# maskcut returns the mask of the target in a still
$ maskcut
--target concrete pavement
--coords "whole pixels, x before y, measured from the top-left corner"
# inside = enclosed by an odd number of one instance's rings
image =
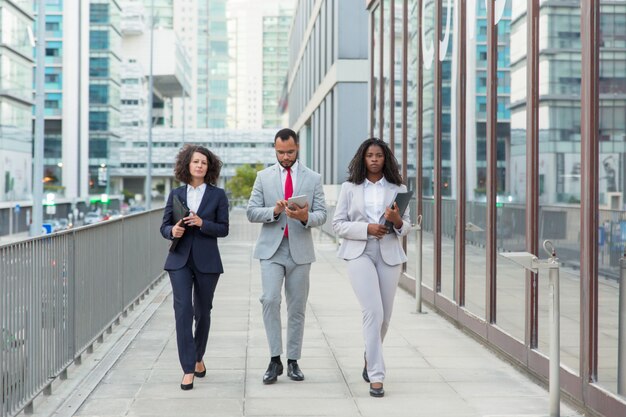
[[[262,385],[262,376],[270,359],[261,317],[259,263],[251,256],[255,231],[238,230],[233,215],[232,234],[220,244],[226,272],[221,278],[215,295],[212,325],[205,361],[207,372],[206,378],[196,378],[193,391],[182,391],[179,386],[182,375],[177,356],[171,293],[168,280],[164,279],[156,289],[92,354],[85,357],[82,365],[70,368],[68,380],[54,386],[52,395],[39,399],[35,406],[36,416],[212,416],[385,416],[429,416],[454,417],[537,416],[548,415],[548,392],[435,313],[415,314],[413,297],[398,289],[392,322],[385,344],[387,372],[384,399],[370,398],[367,384],[361,378],[363,351],[360,310],[347,278],[345,263],[335,257],[336,246],[330,240],[319,238],[316,246],[318,261],[313,265],[303,353],[300,365],[307,379],[301,382],[290,381],[285,374],[273,385]],[[563,402],[561,416],[580,416]]]

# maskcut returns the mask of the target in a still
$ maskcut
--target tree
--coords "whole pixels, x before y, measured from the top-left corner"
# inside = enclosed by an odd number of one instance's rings
[[[236,169],[236,174],[227,182],[226,187],[230,194],[231,198],[236,199],[248,199],[250,196],[257,172],[263,168],[263,164],[257,164],[253,166],[249,164],[246,164]]]

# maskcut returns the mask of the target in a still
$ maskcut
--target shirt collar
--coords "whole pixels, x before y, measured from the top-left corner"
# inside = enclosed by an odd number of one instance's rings
[[[378,185],[385,186],[387,185],[387,183],[384,176],[382,178],[375,183],[371,182],[369,179],[365,178],[364,187],[367,188],[370,186]]]
[[[296,160],[292,166],[291,167],[291,173],[293,174],[297,169],[299,161]],[[278,162],[281,173],[286,173],[287,170],[279,163]]]
[[[206,183],[203,183],[197,187],[194,188],[192,185],[188,184],[187,187],[187,192],[198,191],[204,191],[206,188]]]

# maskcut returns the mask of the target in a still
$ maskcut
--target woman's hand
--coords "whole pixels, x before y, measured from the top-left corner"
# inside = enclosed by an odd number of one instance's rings
[[[367,231],[368,234],[380,239],[388,232],[388,228],[383,224],[378,224],[370,223],[372,224],[368,224]]]
[[[183,219],[180,220],[174,225],[171,232],[173,238],[178,238],[182,237],[185,231],[185,229],[182,225]]]
[[[385,212],[384,217],[386,220],[391,221],[396,229],[400,229],[402,227],[403,223],[402,219],[399,212],[399,207],[398,209],[397,203],[394,202],[394,204],[392,208],[386,208]]]
[[[192,226],[201,227],[203,223],[203,220],[195,213],[190,211],[190,215],[182,219],[187,226]]]

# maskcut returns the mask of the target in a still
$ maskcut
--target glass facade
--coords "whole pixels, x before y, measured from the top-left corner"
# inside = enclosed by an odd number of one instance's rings
[[[89,42],[90,46],[89,69],[90,78],[89,89],[89,194],[107,193],[114,191],[110,188],[107,174],[103,179],[102,169],[108,173],[110,168],[119,166],[119,157],[114,150],[120,147],[120,138],[116,131],[119,125],[121,101],[120,96],[121,81],[120,70],[121,63],[120,52],[121,39],[120,26],[121,7],[116,0],[91,0],[89,8],[90,22],[90,33]]]
[[[32,183],[31,179],[32,155],[32,119],[33,53],[29,32],[33,27],[32,2],[16,1],[12,2],[0,1],[0,67],[2,75],[0,82],[0,89],[3,93],[0,97],[0,201],[15,200],[25,200],[31,197]]]
[[[583,405],[606,416],[626,414],[626,386],[619,388],[619,266],[626,242],[626,207],[623,196],[626,184],[626,39],[623,28],[626,23],[625,2],[535,1],[512,0],[452,2],[437,0],[374,0],[369,2],[371,59],[370,108],[371,133],[393,143],[397,159],[405,164],[405,180],[417,197],[412,206],[413,222],[422,215],[423,263],[421,272],[409,261],[404,283],[421,273],[423,298],[442,312],[537,375],[546,376],[549,351],[549,311],[551,299],[546,271],[534,275],[498,255],[509,252],[530,252],[543,259],[547,256],[541,247],[546,239],[554,243],[560,263],[561,307],[561,388]],[[416,256],[415,239],[410,236],[406,245],[410,260]],[[407,37],[399,36],[406,19]]]
[[[227,108],[229,68],[228,39],[226,9],[226,0],[210,0],[198,3],[198,41],[197,74],[198,89],[197,98],[197,128],[224,128],[227,124]]]
[[[290,26],[292,18],[292,13],[287,13],[276,16],[265,16],[263,19],[263,66],[262,109],[263,113],[262,128],[280,128],[282,121],[282,117],[279,110],[279,101],[285,87],[289,59],[288,48],[288,39]]]

